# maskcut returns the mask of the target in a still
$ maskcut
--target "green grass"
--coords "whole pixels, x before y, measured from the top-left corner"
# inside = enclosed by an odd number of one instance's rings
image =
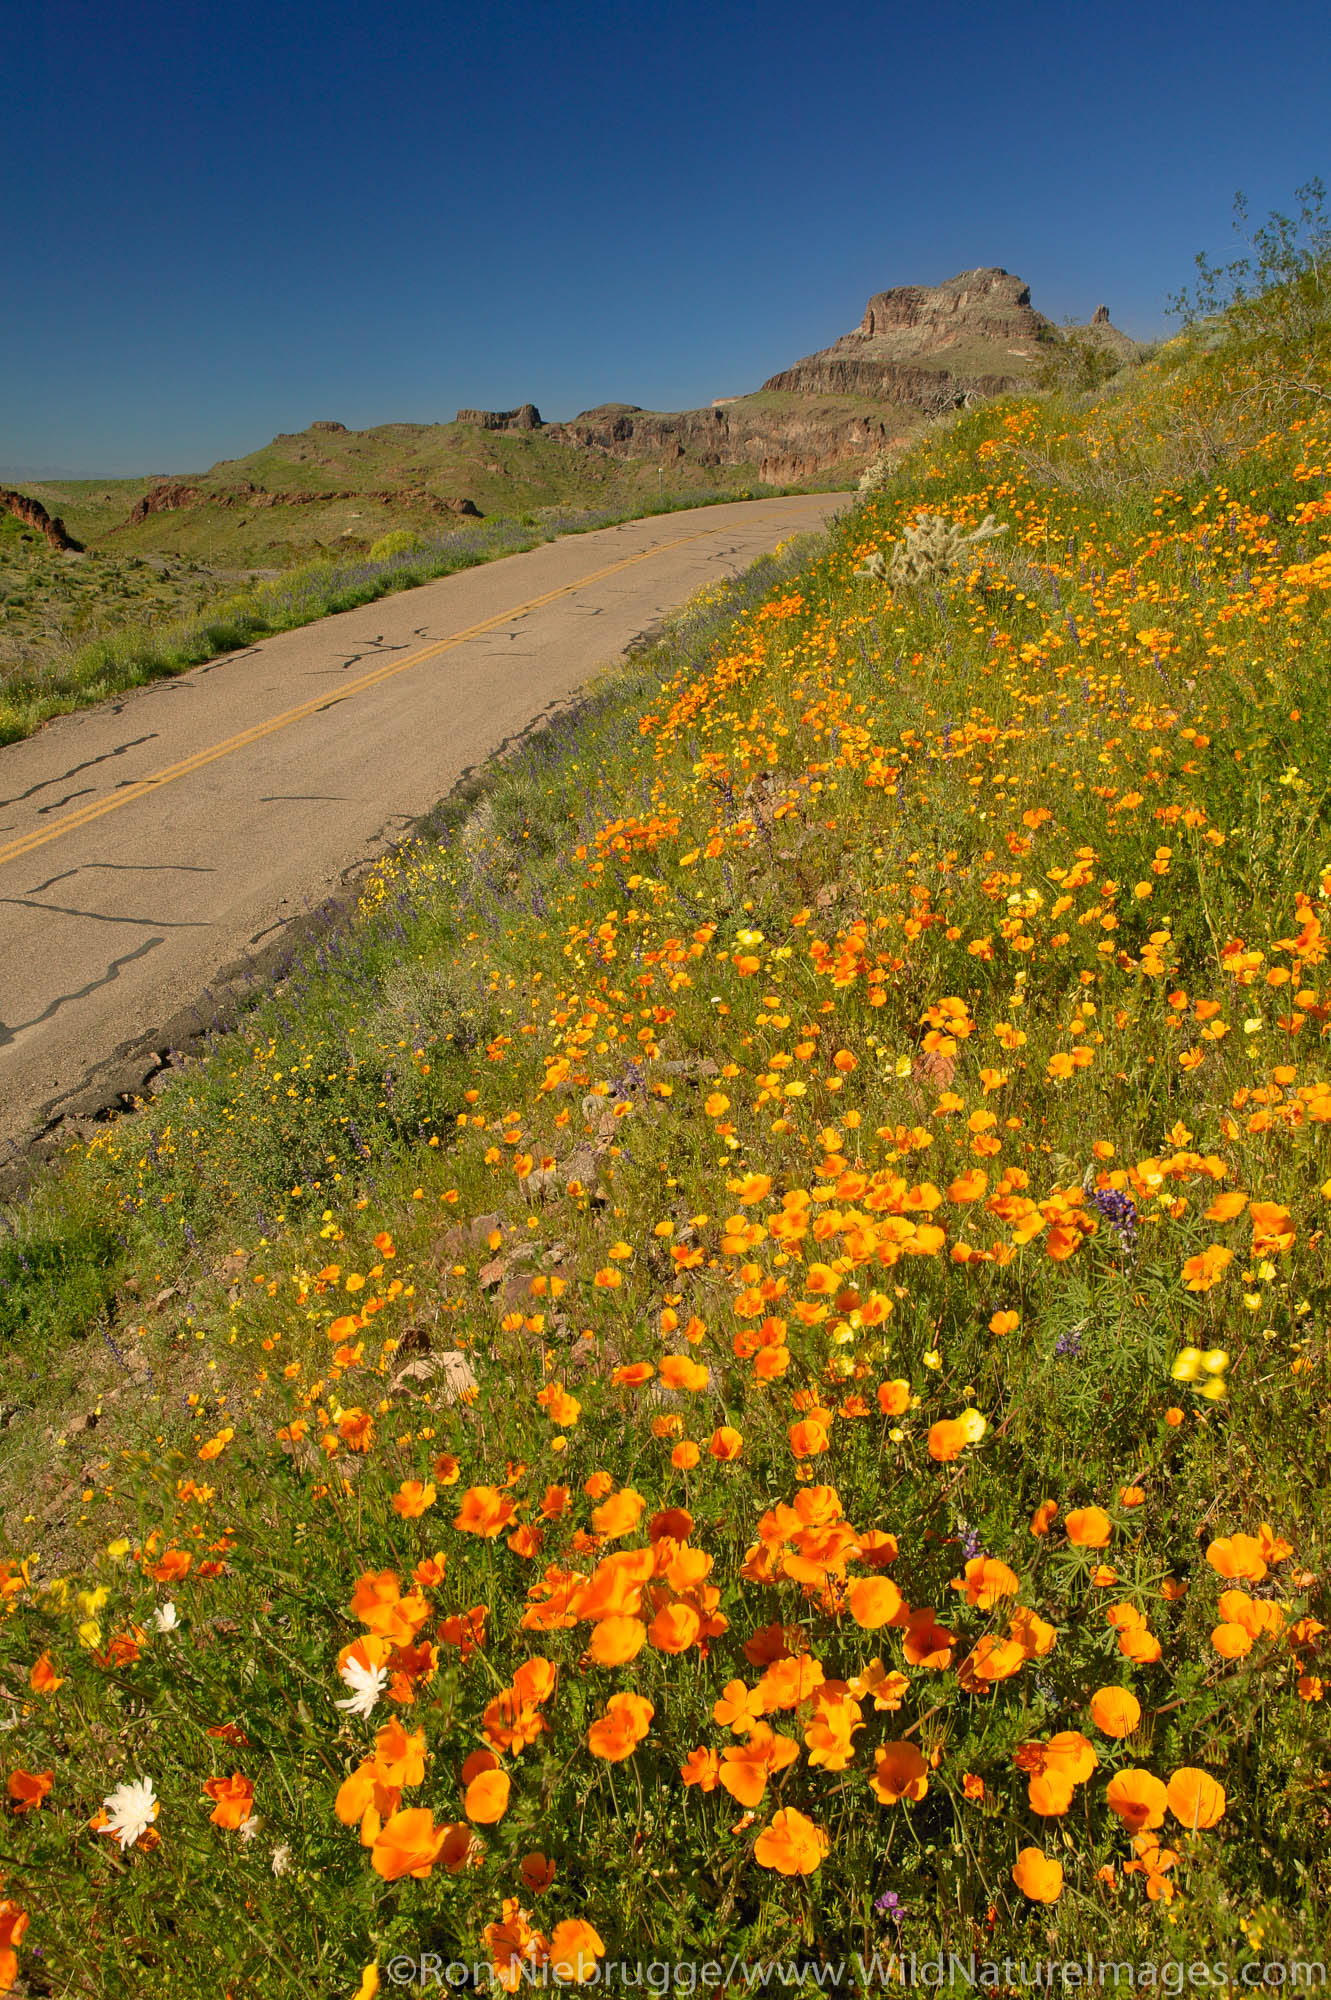
[[[11,1216],[9,1376],[20,1415],[0,1435],[9,1545],[4,1773],[51,1771],[45,1803],[8,1820],[5,1892],[34,1914],[19,1963],[55,1991],[366,1995],[422,1950],[478,1962],[502,1919],[619,1960],[832,1966],[893,1949],[1025,1958],[1241,1968],[1318,1957],[1328,1899],[1324,1725],[1331,1521],[1321,1440],[1331,1419],[1327,762],[1331,751],[1331,419],[1233,356],[1182,343],[1102,398],[1000,403],[938,430],[825,540],[787,551],[705,603],[376,872],[355,921],[146,1108],[66,1159]],[[923,510],[1007,527],[965,570],[894,595],[862,571]],[[407,1875],[350,1780],[372,1758],[393,1786],[389,1718],[424,1739],[399,1804],[454,1830],[454,1848]],[[335,1709],[345,1648],[375,1640],[366,1577],[400,1583],[398,1675],[368,1721]],[[89,1262],[72,1246],[68,1282],[27,1250],[101,1235],[105,1303],[70,1342],[28,1318],[32,1297],[83,1299]],[[619,1628],[543,1609],[562,1572],[592,1573],[616,1550],[637,1564]],[[160,1844],[124,1853],[87,1823],[117,1784],[154,1780]],[[762,1702],[776,1766],[746,1795],[736,1704]],[[534,1658],[556,1671],[515,1744],[497,1703]],[[1162,1796],[1155,1842],[1134,1840],[1115,1805],[1125,1771]],[[487,1818],[463,1762],[488,1740],[511,1784],[506,1811]],[[597,1724],[623,1694],[651,1703],[640,1741],[612,1760]],[[782,1812],[802,1815],[804,1874],[777,1869]],[[209,1816],[237,1773],[250,1837]],[[1128,1692],[1140,1716],[1119,1736],[1094,1695]],[[786,1687],[806,1650],[825,1676],[823,1697]],[[474,1396],[449,1387],[456,1354],[475,1372]],[[64,1686],[30,1685],[44,1652]]]

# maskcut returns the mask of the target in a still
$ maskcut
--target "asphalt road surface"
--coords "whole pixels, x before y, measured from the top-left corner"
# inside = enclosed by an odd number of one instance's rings
[[[178,1046],[207,989],[257,957],[438,803],[462,777],[586,682],[700,587],[737,573],[791,534],[819,527],[844,499],[813,495],[703,508],[576,536],[387,597],[52,723],[27,741],[0,749],[0,1155],[71,1115],[86,1115],[139,1088],[165,1048]]]

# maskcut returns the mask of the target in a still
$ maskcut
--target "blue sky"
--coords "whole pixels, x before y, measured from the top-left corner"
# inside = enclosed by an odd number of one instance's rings
[[[1232,194],[1243,187],[1257,212],[1291,205],[1294,186],[1327,168],[1331,38],[1325,4],[1244,0],[1009,0],[1008,6],[952,4],[574,0],[380,0],[264,0],[51,0],[11,11],[0,78],[0,261],[7,303],[0,385],[0,465],[61,466],[96,474],[200,469],[323,416],[360,426],[533,400],[551,418],[612,398],[669,410],[742,391],[851,327],[872,291],[994,263],[1020,273],[1050,318],[1085,317],[1103,300],[1119,325],[1144,338],[1166,331],[1165,304],[1201,248],[1229,252]]]

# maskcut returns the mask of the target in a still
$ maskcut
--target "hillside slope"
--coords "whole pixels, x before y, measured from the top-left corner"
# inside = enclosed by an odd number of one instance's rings
[[[849,1986],[896,1949],[1044,1959],[1252,1969],[1315,1957],[1330,1896],[1324,1742],[1331,1515],[1321,1439],[1331,1418],[1327,759],[1331,733],[1331,416],[1252,358],[1182,342],[1100,403],[1008,399],[941,429],[831,539],[743,582],[472,794],[445,829],[384,865],[355,923],[139,1117],[102,1131],[17,1221],[0,1299],[19,1414],[8,1431],[9,1880],[41,1977],[91,1991],[373,1992],[422,1953],[568,1981],[645,1957],[808,1970]]]

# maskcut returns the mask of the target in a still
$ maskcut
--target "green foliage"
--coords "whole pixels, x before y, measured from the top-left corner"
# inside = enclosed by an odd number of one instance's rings
[[[391,531],[372,542],[368,552],[372,560],[380,560],[422,548],[424,544],[423,537],[416,530],[403,528]]]
[[[1263,224],[1253,224],[1244,194],[1235,196],[1233,230],[1248,246],[1231,260],[1215,263],[1203,252],[1196,259],[1198,276],[1193,288],[1184,287],[1170,299],[1170,311],[1214,347],[1239,359],[1258,359],[1267,372],[1291,376],[1305,391],[1325,379],[1331,359],[1331,224],[1324,183],[1316,177],[1295,191],[1296,215],[1272,211]]]
[[[1120,356],[1090,328],[1068,328],[1042,354],[1041,363],[1034,376],[1034,386],[1044,392],[1076,395],[1095,393],[1118,373],[1123,364]]]
[[[28,1340],[59,1342],[86,1337],[116,1290],[122,1273],[122,1257],[114,1234],[104,1225],[76,1221],[62,1229],[14,1234],[0,1238],[0,1348],[21,1336]]]

